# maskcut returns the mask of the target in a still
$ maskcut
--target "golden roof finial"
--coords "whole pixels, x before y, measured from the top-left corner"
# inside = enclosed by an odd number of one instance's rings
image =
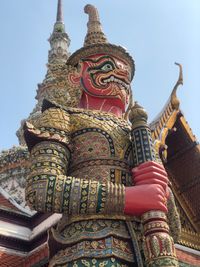
[[[179,85],[183,85],[183,74],[182,65],[176,62],[175,61],[175,66],[176,64],[179,68],[179,75],[176,85],[178,86]]]
[[[171,96],[171,103],[173,108],[177,110],[179,109],[180,102],[177,97],[176,93],[177,91],[177,87],[178,89],[179,85],[183,85],[183,76],[182,65],[178,63],[175,62],[175,66],[176,64],[179,68],[179,76],[177,81],[172,91]]]
[[[92,5],[88,4],[89,5],[86,5],[84,9],[85,13],[89,15],[89,20],[87,24],[88,30],[86,37],[85,36],[84,46],[88,46],[96,44],[103,44],[108,43],[107,39],[104,33],[103,32],[102,27],[100,21],[98,10]]]

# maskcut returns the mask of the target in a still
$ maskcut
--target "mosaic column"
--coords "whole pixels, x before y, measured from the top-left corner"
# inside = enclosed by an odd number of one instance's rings
[[[169,227],[167,222],[167,218],[165,213],[161,211],[150,211],[142,214],[143,234],[143,248],[147,267],[166,267],[179,266],[175,250],[173,239],[169,234]],[[147,123],[147,114],[145,110],[140,106],[136,103],[132,108],[129,114],[129,119],[132,124],[131,138],[132,140],[133,152],[134,166],[137,166],[147,161],[158,161],[160,162],[154,148],[151,136],[151,132],[149,127]]]

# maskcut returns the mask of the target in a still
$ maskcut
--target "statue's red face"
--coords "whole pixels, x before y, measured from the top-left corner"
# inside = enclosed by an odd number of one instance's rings
[[[125,62],[113,56],[102,54],[94,55],[84,59],[80,62],[81,68],[81,81],[83,89],[85,94],[98,98],[109,99],[113,99],[115,105],[121,108],[124,113],[126,105],[129,101],[130,85],[131,80],[130,76],[130,69],[129,65]]]

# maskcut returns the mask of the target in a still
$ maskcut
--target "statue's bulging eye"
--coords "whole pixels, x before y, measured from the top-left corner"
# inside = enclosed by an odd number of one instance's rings
[[[112,64],[108,63],[104,64],[101,68],[101,70],[106,71],[110,71],[114,69]]]

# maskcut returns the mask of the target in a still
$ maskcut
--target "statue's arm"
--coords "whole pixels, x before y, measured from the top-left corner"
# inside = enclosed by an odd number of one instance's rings
[[[26,200],[28,204],[32,209],[43,212],[52,212],[70,214],[116,214],[141,215],[142,213],[151,209],[157,209],[167,211],[166,207],[163,201],[165,194],[161,184],[155,185],[141,184],[141,185],[125,188],[124,185],[118,184],[114,184],[111,182],[103,183],[93,180],[92,177],[85,179],[71,177],[67,175],[70,156],[70,149],[65,145],[51,140],[37,143],[31,150],[31,155],[30,159],[31,163],[31,168],[26,187]],[[159,177],[159,172],[156,174],[154,169],[154,177]]]
[[[38,211],[45,212],[54,212],[70,214],[95,214],[99,213],[106,214],[117,214],[140,215],[149,210],[156,209],[166,211],[166,207],[163,204],[163,199],[165,199],[165,194],[160,185],[155,186],[143,184],[136,186],[128,187],[110,182],[104,183],[94,181],[92,176],[87,179],[68,177],[68,168],[70,157],[70,149],[72,149],[72,142],[70,138],[73,131],[70,121],[70,114],[65,110],[55,107],[50,107],[43,112],[37,119],[27,122],[24,128],[24,136],[28,146],[30,153],[31,168],[26,187],[26,199],[29,206]]]
[[[124,209],[124,193],[125,189],[123,185],[115,185],[111,182],[101,183],[93,180],[91,176],[89,180],[66,176],[70,157],[70,150],[64,145],[58,142],[46,141],[42,141],[34,146],[31,151],[31,170],[28,179],[26,189],[26,200],[29,206],[35,210],[43,212],[52,212],[70,214],[99,214],[97,213],[109,214],[113,213],[118,214],[122,214]]]

